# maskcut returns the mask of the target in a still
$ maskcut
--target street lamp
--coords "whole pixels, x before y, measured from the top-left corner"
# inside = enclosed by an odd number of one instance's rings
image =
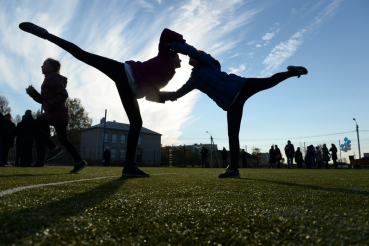
[[[355,118],[352,119],[356,122],[356,127],[358,142],[359,155],[359,159],[361,159],[360,143],[359,138],[359,130],[358,129],[359,127]]]
[[[213,139],[211,134],[207,131],[205,132],[208,133],[210,136],[211,144],[210,142],[211,146],[210,144],[211,148],[211,151],[210,149],[211,155],[211,167],[212,169],[213,161],[212,155],[213,145]]]

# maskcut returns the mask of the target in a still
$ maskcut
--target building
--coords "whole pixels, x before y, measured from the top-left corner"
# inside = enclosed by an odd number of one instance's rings
[[[123,166],[125,159],[126,153],[129,124],[108,121],[106,124],[104,146],[104,148],[108,146],[111,154],[111,162],[112,166]],[[160,166],[161,158],[161,134],[153,131],[146,128],[142,127],[138,143],[136,154],[136,161],[139,166]],[[103,147],[103,139],[105,118],[101,118],[100,124],[81,130],[81,134],[80,151],[82,158],[89,160],[89,164],[96,165],[100,165],[101,163]]]

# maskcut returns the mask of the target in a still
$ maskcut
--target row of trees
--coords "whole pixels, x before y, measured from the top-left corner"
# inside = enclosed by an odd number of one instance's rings
[[[70,118],[68,128],[67,126],[68,132],[68,137],[72,144],[79,145],[80,141],[81,133],[81,129],[91,127],[93,119],[88,116],[88,113],[83,106],[80,99],[76,98],[68,98],[67,103],[69,110]],[[2,106],[4,115],[10,113],[11,115],[11,107],[9,106],[9,102],[7,98],[3,96],[0,96],[0,107]],[[18,124],[22,119],[22,115],[16,114],[18,115],[12,115],[12,119],[15,124]],[[51,136],[56,139],[56,134],[55,130],[51,125]],[[33,113],[34,119],[38,115],[42,113],[38,110]],[[24,111],[28,109],[25,107]]]

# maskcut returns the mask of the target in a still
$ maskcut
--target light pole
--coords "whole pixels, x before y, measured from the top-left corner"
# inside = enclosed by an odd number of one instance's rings
[[[359,138],[359,130],[358,129],[359,127],[355,118],[352,119],[356,122],[356,127],[358,142],[359,155],[359,159],[361,159],[360,143]]]
[[[212,153],[213,147],[213,139],[211,134],[207,131],[205,132],[208,133],[210,136],[211,144],[210,142],[211,146],[210,144],[211,148],[211,151],[210,149],[211,155],[211,169],[213,165]]]

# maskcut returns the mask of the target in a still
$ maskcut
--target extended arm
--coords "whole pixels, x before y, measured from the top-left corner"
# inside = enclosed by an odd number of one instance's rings
[[[215,66],[213,60],[213,59],[210,55],[200,52],[194,47],[185,43],[173,42],[170,44],[170,48],[177,52],[182,54],[187,55],[192,58],[193,58],[203,65],[210,66]]]
[[[195,88],[191,82],[191,77],[190,80],[179,89],[175,92],[160,91],[160,97],[162,101],[167,101],[169,100],[174,101],[190,92],[191,91]]]

